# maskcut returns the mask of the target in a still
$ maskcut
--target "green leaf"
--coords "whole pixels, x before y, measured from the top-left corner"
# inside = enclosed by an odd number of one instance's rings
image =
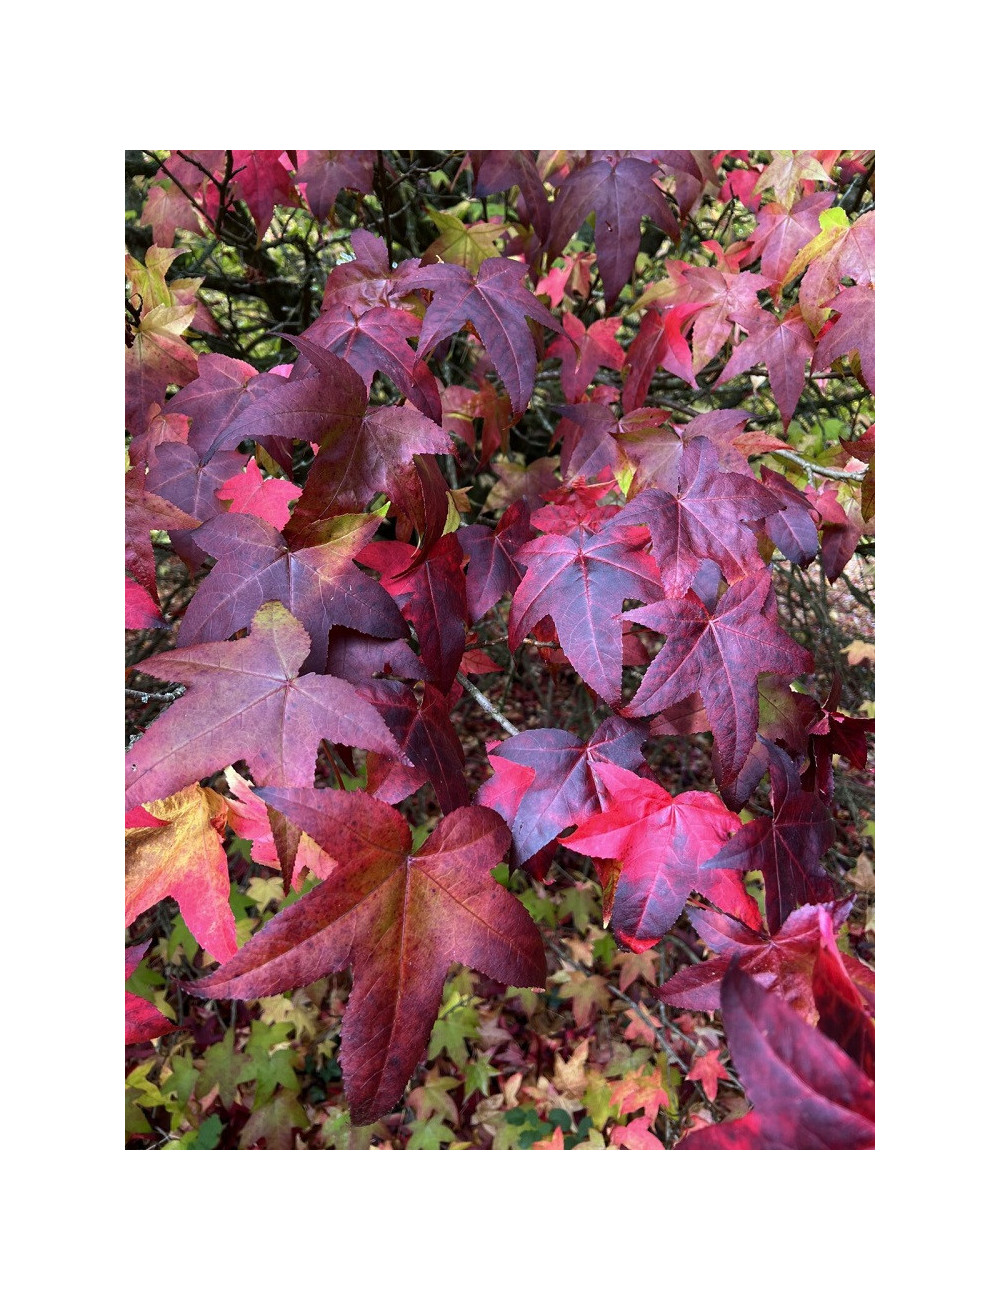
[[[237,1088],[240,1084],[254,1080],[256,1072],[253,1063],[242,1053],[236,1053],[234,1045],[235,1035],[233,1029],[228,1029],[221,1043],[212,1044],[204,1054],[202,1069],[195,1089],[196,1095],[199,1099],[207,1095],[214,1087],[218,1087],[220,1099],[227,1110],[231,1110],[235,1101]]]
[[[454,1133],[449,1129],[440,1115],[436,1114],[427,1119],[415,1121],[411,1127],[411,1136],[406,1144],[406,1150],[438,1150],[453,1139]]]

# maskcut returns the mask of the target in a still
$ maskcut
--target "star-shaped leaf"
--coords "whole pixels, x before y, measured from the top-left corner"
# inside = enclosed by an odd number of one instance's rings
[[[327,661],[329,632],[333,626],[343,626],[388,640],[407,636],[407,626],[390,594],[352,562],[379,527],[380,518],[364,515],[341,515],[328,522],[329,541],[314,546],[292,551],[279,532],[262,518],[232,513],[219,516],[200,529],[194,541],[219,561],[197,590],[178,629],[177,646],[186,647],[209,641],[222,641],[249,625],[258,609],[267,601],[278,600],[301,622],[311,639],[311,650],[303,667],[306,672],[323,672]]]
[[[621,510],[612,527],[642,524],[648,528],[664,591],[668,596],[681,596],[687,591],[704,560],[714,560],[729,583],[764,569],[751,523],[780,511],[782,502],[749,475],[719,472],[717,450],[707,438],[696,437],[685,443],[677,462],[678,481],[676,493],[652,489],[641,492]]]
[[[535,344],[527,322],[530,318],[558,332],[559,323],[522,284],[527,270],[523,263],[495,256],[485,261],[474,278],[466,268],[445,264],[425,267],[407,277],[407,284],[432,290],[434,296],[424,318],[419,341],[419,354],[424,357],[442,340],[462,329],[467,321],[473,325],[510,396],[513,413],[517,419],[523,415],[531,398],[536,367]]]
[[[605,300],[609,307],[615,303],[623,287],[632,277],[641,237],[641,219],[644,215],[652,218],[663,231],[677,239],[679,233],[676,221],[661,190],[654,184],[653,177],[657,169],[656,163],[630,154],[607,153],[586,157],[559,186],[552,214],[552,226],[548,244],[550,255],[560,255],[589,214],[594,213],[594,235],[598,267],[604,284]]]
[[[792,307],[781,317],[759,309],[755,315],[743,317],[740,323],[748,328],[748,337],[735,348],[716,385],[723,384],[760,363],[766,366],[771,389],[786,432],[805,384],[805,370],[813,356],[814,344],[813,335],[797,307]]]
[[[612,629],[625,600],[657,600],[662,592],[654,560],[645,552],[646,530],[617,528],[613,535],[577,528],[565,535],[550,534],[530,542],[519,550],[515,559],[527,569],[511,604],[508,638],[510,648],[514,651],[535,624],[546,615],[553,617],[562,648],[580,676],[608,703],[615,704],[621,699],[622,642]]]
[[[541,937],[523,906],[492,879],[491,871],[505,853],[510,837],[501,819],[488,808],[462,808],[445,818],[419,850],[412,852],[410,827],[396,810],[360,792],[267,789],[259,792],[266,801],[319,843],[339,864],[326,881],[267,923],[232,960],[192,988],[204,997],[258,998],[303,985],[352,965],[353,988],[343,1022],[341,1060],[353,1124],[371,1123],[397,1102],[430,1037],[450,963],[458,960],[507,985],[539,987],[547,970]]]
[[[726,781],[736,777],[756,738],[759,713],[757,676],[765,671],[790,678],[812,669],[812,656],[782,631],[770,606],[770,576],[765,572],[736,582],[723,594],[713,614],[693,592],[629,612],[628,619],[665,635],[665,643],[648,669],[635,696],[623,711],[626,716],[647,716],[700,690],[713,735],[719,773]]]
[[[646,729],[618,718],[607,718],[586,744],[571,732],[549,728],[532,729],[495,745],[489,754],[496,773],[480,787],[476,802],[500,811],[510,827],[512,837],[511,866],[521,866],[570,826],[579,824],[601,807],[601,787],[595,776],[607,763],[634,770],[642,763],[642,745]],[[509,774],[513,766],[530,771],[530,785],[519,773]]]
[[[773,817],[759,817],[744,825],[709,865],[714,870],[760,871],[764,877],[768,929],[775,935],[790,915],[801,905],[833,901],[833,884],[819,861],[834,840],[835,826],[829,810],[814,793],[803,791],[796,766],[788,754],[770,741],[763,741],[769,756]]]
[[[677,919],[694,888],[722,906],[739,909],[746,915],[750,899],[740,900],[744,890],[733,890],[722,874],[698,868],[713,857],[740,824],[737,816],[727,810],[714,793],[690,790],[674,797],[656,783],[606,763],[594,767],[607,793],[601,802],[605,808],[582,821],[575,832],[559,841],[581,853],[622,864],[619,872],[612,872],[609,892],[613,892],[611,922],[616,938],[638,953],[654,945]]]
[[[311,648],[308,635],[300,623],[278,602],[268,602],[256,613],[249,635],[242,640],[210,643],[162,653],[141,662],[143,671],[166,681],[182,682],[190,689],[158,718],[126,755],[126,808],[165,797],[243,758],[257,784],[279,780],[289,785],[312,786],[319,740],[361,747],[401,758],[399,747],[372,706],[344,681],[318,674],[296,675]]]

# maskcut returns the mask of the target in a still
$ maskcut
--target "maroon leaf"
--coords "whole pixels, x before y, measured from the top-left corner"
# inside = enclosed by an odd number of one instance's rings
[[[355,306],[351,304],[334,302],[300,336],[340,357],[355,369],[369,386],[377,370],[389,377],[403,395],[433,421],[440,421],[442,413],[437,386],[426,363],[420,360],[407,340],[420,334],[421,320],[410,311],[392,306]]]
[[[750,476],[718,472],[718,454],[710,441],[697,437],[684,444],[678,462],[678,482],[676,494],[653,489],[641,492],[621,510],[613,527],[642,524],[648,528],[652,539],[652,552],[658,564],[664,591],[669,596],[681,596],[686,592],[704,559],[715,561],[730,584],[750,573],[763,571],[764,566],[757,549],[756,533],[749,523],[763,519],[781,509],[781,502]]]
[[[262,789],[259,795],[315,840],[338,864],[327,879],[267,924],[226,965],[191,988],[203,997],[258,998],[301,986],[348,966],[353,967],[353,987],[343,1021],[341,1055],[353,1124],[371,1123],[395,1105],[427,1045],[450,963],[460,961],[505,985],[541,987],[547,972],[541,937],[523,906],[489,874],[505,853],[510,838],[501,818],[487,808],[461,808],[442,821],[419,851],[412,852],[409,826],[396,810],[361,792]]]
[[[332,150],[299,150],[298,155],[298,166],[295,173],[295,183],[303,187],[310,211],[321,220],[331,219],[338,194],[343,189],[350,189],[361,194],[371,193],[373,181],[374,151]]]
[[[476,176],[475,195],[485,197],[517,186],[533,231],[543,245],[547,237],[550,224],[550,206],[547,192],[529,152],[521,150],[508,151],[493,151],[471,154]]]
[[[204,525],[194,540],[219,562],[199,586],[178,629],[177,646],[184,647],[207,641],[221,641],[250,624],[256,611],[267,601],[278,600],[300,621],[311,638],[311,649],[303,667],[306,672],[322,672],[326,664],[329,634],[332,626],[343,626],[389,640],[406,636],[407,626],[392,598],[374,579],[362,572],[352,560],[371,538],[382,520],[373,516],[343,515],[328,522],[329,540],[322,545],[291,551],[279,532],[266,522],[250,515],[224,514]]]
[[[295,675],[310,651],[309,637],[298,621],[279,602],[269,602],[256,613],[249,636],[239,641],[209,643],[159,654],[142,661],[142,671],[163,680],[185,683],[190,689],[158,718],[126,755],[126,809],[170,795],[242,758],[247,763],[256,784],[277,780],[289,785],[312,786],[320,739],[402,757],[398,746],[375,709],[346,682],[318,674]]]
[[[536,367],[535,345],[526,317],[558,331],[559,323],[522,284],[527,269],[523,263],[496,256],[485,260],[474,278],[466,268],[450,264],[441,264],[425,267],[407,277],[406,283],[433,290],[434,296],[425,316],[419,339],[419,354],[424,357],[440,342],[471,322],[483,343],[493,365],[507,389],[515,418],[523,416],[531,398]]]
[[[334,515],[365,509],[375,495],[383,493],[395,500],[413,493],[400,482],[407,471],[412,471],[414,455],[422,453],[451,453],[451,440],[440,427],[410,406],[375,407],[362,419],[357,419],[336,435],[325,440],[312,466],[286,533],[293,545],[304,545],[321,539],[325,521]]]
[[[645,728],[618,718],[607,718],[586,744],[571,732],[547,728],[533,729],[495,745],[489,755],[496,774],[481,786],[475,801],[501,813],[510,827],[512,838],[510,866],[520,867],[569,827],[578,824],[601,807],[599,786],[594,773],[610,763],[631,771],[640,766]],[[525,783],[524,770],[529,771],[529,780]]]
[[[216,354],[204,354],[198,357],[198,378],[187,384],[169,400],[165,409],[168,415],[189,415],[191,423],[187,441],[201,455],[219,449],[234,449],[242,438],[233,441],[224,437],[226,429],[238,416],[251,409],[262,396],[282,387],[287,381],[282,377],[271,372],[259,374],[252,365],[238,359]]]
[[[358,557],[361,562],[379,571],[383,585],[396,601],[403,614],[413,625],[418,639],[421,659],[427,668],[428,678],[446,692],[454,682],[465,647],[465,624],[467,619],[465,577],[462,568],[462,551],[455,534],[448,534],[437,542],[422,563],[415,570],[411,564],[416,551],[402,543],[374,541]]]
[[[774,935],[800,905],[833,901],[833,884],[819,862],[834,840],[835,830],[833,819],[823,802],[814,793],[802,791],[798,771],[790,757],[771,741],[762,741],[768,750],[773,817],[761,816],[744,825],[709,865],[714,869],[733,869],[742,872],[759,870],[764,877],[768,929]]]
[[[700,690],[713,735],[719,773],[728,781],[739,772],[755,740],[759,715],[757,677],[762,671],[790,677],[812,670],[812,656],[782,631],[767,605],[770,595],[770,578],[766,572],[737,582],[726,591],[712,614],[695,595],[665,600],[628,614],[629,620],[666,635],[666,641],[647,671],[637,693],[623,712],[626,717],[647,716]]]
[[[518,549],[532,539],[527,502],[522,498],[514,502],[503,514],[495,528],[478,524],[460,528],[457,533],[458,540],[469,562],[466,574],[469,619],[475,624],[506,594],[512,594],[518,587],[523,570],[513,559]]]
[[[845,956],[837,947],[834,923],[829,915],[821,916],[821,940],[813,973],[812,991],[819,1019],[818,1026],[825,1035],[839,1045],[871,1079],[875,1073],[875,1047],[874,1022],[869,1011],[869,1000],[849,971],[847,961],[851,961],[856,971],[860,967],[861,978],[870,977],[873,973],[856,960]]]
[[[696,1150],[721,1149],[822,1150],[870,1148],[874,1146],[874,1087],[871,1081],[843,1051],[817,1029],[806,1024],[777,994],[768,992],[735,965],[724,977],[722,988],[723,1022],[732,1058],[744,1088],[756,1110],[743,1119],[701,1129],[682,1140],[677,1149]]]
[[[645,550],[646,530],[617,528],[613,536],[587,532],[579,527],[566,535],[547,535],[529,542],[517,552],[516,561],[527,569],[511,604],[508,638],[509,648],[514,651],[534,625],[547,614],[553,618],[562,648],[580,676],[607,702],[615,705],[621,699],[622,643],[613,621],[625,600],[657,600],[662,593],[655,565]]]
[[[721,1005],[721,981],[733,958],[737,958],[740,969],[752,975],[766,989],[775,991],[812,1025],[818,1022],[819,1015],[813,992],[813,977],[827,922],[839,927],[850,912],[852,902],[848,899],[841,903],[804,906],[793,912],[773,937],[734,918],[704,908],[688,907],[688,915],[701,940],[720,956],[680,970],[656,992],[666,1002],[691,1010],[717,1010]]]
[[[656,163],[630,154],[607,153],[587,156],[559,186],[552,214],[552,226],[548,246],[551,255],[560,255],[591,212],[595,214],[594,233],[598,266],[604,286],[606,305],[611,307],[632,275],[641,237],[641,219],[644,215],[652,218],[663,231],[675,238],[679,236],[677,224],[662,192],[653,182]]]
[[[268,437],[308,441],[326,447],[356,434],[366,411],[367,393],[364,381],[350,365],[303,338],[292,340],[316,368],[311,373],[282,382],[252,403],[240,408],[239,412],[214,438],[209,454],[236,446],[248,438],[259,442]]]
[[[464,775],[465,757],[461,742],[451,720],[449,702],[430,682],[424,684],[422,701],[418,702],[412,688],[400,682],[382,680],[359,686],[359,692],[375,706],[413,767],[407,767],[386,757],[370,756],[367,763],[368,791],[386,802],[395,803],[415,792],[427,781],[432,784],[443,812],[447,814],[470,803],[468,788]]]

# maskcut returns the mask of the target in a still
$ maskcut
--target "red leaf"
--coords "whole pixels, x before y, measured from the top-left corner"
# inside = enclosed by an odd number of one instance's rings
[[[755,980],[734,966],[725,976],[722,988],[723,1022],[732,1059],[741,1082],[756,1110],[743,1119],[705,1128],[683,1139],[677,1149],[696,1150],[719,1149],[861,1149],[874,1147],[874,1086],[852,1060],[820,1031],[807,1025],[777,994],[765,992]]]
[[[764,671],[790,678],[812,669],[812,656],[789,637],[778,624],[769,604],[772,595],[767,571],[734,583],[722,596],[713,614],[693,593],[629,612],[629,620],[666,635],[665,643],[648,669],[635,696],[623,711],[626,717],[647,716],[700,690],[713,735],[718,773],[727,782],[739,773],[755,741],[759,717],[757,676]]]
[[[748,337],[735,348],[716,385],[722,384],[759,364],[766,365],[771,389],[786,431],[793,416],[805,383],[805,370],[813,355],[814,343],[812,332],[802,317],[797,307],[793,307],[781,318],[759,309],[754,315],[745,317],[739,322],[749,330]]]
[[[441,264],[425,267],[407,277],[406,284],[433,290],[433,299],[425,315],[419,341],[420,356],[425,356],[441,341],[463,328],[467,320],[472,323],[510,396],[513,413],[517,419],[523,415],[531,398],[536,366],[535,346],[526,317],[558,331],[559,323],[522,284],[528,268],[524,264],[507,258],[496,257],[485,260],[474,278],[464,266]]]
[[[831,190],[803,197],[790,211],[780,204],[769,204],[759,211],[756,229],[749,235],[749,243],[753,251],[750,261],[759,256],[761,260],[761,276],[769,283],[781,283],[797,253],[820,231],[819,214],[827,209],[835,196]]]
[[[159,654],[142,661],[142,671],[166,681],[183,682],[190,689],[158,718],[126,755],[126,807],[165,797],[243,758],[257,784],[278,780],[291,785],[312,785],[320,739],[401,757],[398,746],[373,707],[345,682],[319,674],[295,675],[309,652],[309,637],[298,621],[279,602],[268,602],[255,615],[249,636],[239,641],[210,643]]]
[[[710,864],[712,869],[731,869],[743,872],[758,870],[764,876],[768,928],[774,935],[798,906],[805,904],[832,901],[834,894],[831,880],[820,864],[821,857],[833,843],[835,832],[834,822],[826,806],[815,794],[802,791],[798,772],[789,755],[766,739],[764,743],[769,755],[773,817],[759,817],[744,825]]]
[[[559,186],[552,214],[552,227],[548,245],[550,256],[562,254],[571,238],[591,213],[595,214],[594,233],[598,266],[603,281],[606,305],[610,308],[616,301],[624,285],[631,279],[639,249],[642,216],[650,216],[663,231],[675,238],[679,235],[677,223],[662,192],[653,182],[657,163],[626,153],[606,153],[588,156]]]
[[[268,923],[230,962],[191,988],[202,997],[255,998],[277,994],[352,965],[353,988],[343,1020],[341,1059],[353,1124],[371,1123],[395,1105],[423,1052],[433,1026],[449,964],[458,960],[507,985],[541,987],[547,972],[541,936],[521,904],[492,879],[491,870],[502,858],[510,839],[502,820],[489,809],[463,807],[442,821],[419,851],[412,854],[410,829],[398,811],[360,792],[267,789],[258,791],[266,801],[319,843],[338,863],[328,879]]]
[[[699,868],[715,855],[741,822],[710,792],[687,791],[674,798],[658,784],[606,763],[594,768],[607,792],[601,800],[604,810],[584,819],[575,832],[559,841],[594,858],[621,861],[621,870],[614,885],[611,921],[616,937],[638,953],[651,946],[674,924],[691,892],[696,889],[720,906],[735,907],[750,916],[753,905],[740,886],[733,890],[722,874]]]
[[[251,459],[245,469],[224,482],[215,492],[223,506],[228,502],[230,514],[248,514],[263,520],[279,531],[288,524],[290,516],[290,504],[301,496],[302,489],[285,479],[277,477],[264,479],[256,460]]]
[[[727,1080],[731,1077],[719,1061],[720,1049],[714,1049],[704,1053],[693,1061],[691,1069],[685,1076],[688,1081],[701,1081],[707,1099],[711,1102],[715,1101],[717,1094],[719,1082]]]
[[[816,369],[825,368],[838,357],[858,352],[863,381],[872,393],[875,388],[875,289],[867,285],[843,288],[829,304],[839,315],[837,320],[818,340],[813,364]]]
[[[329,522],[330,541],[293,552],[272,525],[250,515],[228,514],[219,516],[199,530],[194,541],[219,561],[197,589],[178,630],[177,645],[182,648],[208,641],[223,641],[240,629],[248,627],[258,609],[267,601],[278,600],[306,628],[312,647],[304,665],[305,672],[322,672],[325,668],[331,627],[343,626],[386,639],[405,637],[408,627],[391,597],[352,561],[378,528],[380,519],[364,515],[342,515]]]
[[[514,868],[522,865],[572,825],[577,825],[601,807],[600,788],[594,776],[609,764],[634,770],[643,762],[641,749],[645,729],[617,718],[607,718],[586,744],[571,732],[548,728],[534,729],[499,743],[489,753],[495,774],[480,787],[475,802],[498,810],[511,828],[512,841],[510,863]]]
[[[235,194],[247,204],[255,223],[259,244],[266,232],[274,212],[275,205],[300,206],[287,166],[280,161],[284,154],[282,150],[265,150],[253,151],[233,150],[233,187]]]
[[[465,625],[467,618],[465,576],[462,570],[462,551],[455,534],[449,534],[435,543],[424,561],[413,570],[414,550],[402,543],[377,541],[369,544],[359,556],[359,561],[381,572],[383,586],[394,598],[405,617],[413,624],[418,639],[421,659],[426,666],[428,678],[446,692],[454,681],[465,647]]]
[[[508,637],[509,648],[514,651],[531,629],[543,616],[550,615],[554,620],[562,648],[580,676],[608,703],[615,704],[621,699],[622,641],[613,621],[627,599],[654,601],[662,594],[655,565],[645,550],[645,530],[618,528],[613,535],[589,533],[578,527],[566,535],[547,535],[525,544],[518,552],[515,559],[527,569],[511,604]]]

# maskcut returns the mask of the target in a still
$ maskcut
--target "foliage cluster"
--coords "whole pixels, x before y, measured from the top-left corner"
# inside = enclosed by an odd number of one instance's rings
[[[167,1147],[862,1148],[874,1142],[873,814],[870,763],[874,521],[874,156],[866,151],[441,152],[150,151],[126,155],[127,1133],[130,1145]]]

